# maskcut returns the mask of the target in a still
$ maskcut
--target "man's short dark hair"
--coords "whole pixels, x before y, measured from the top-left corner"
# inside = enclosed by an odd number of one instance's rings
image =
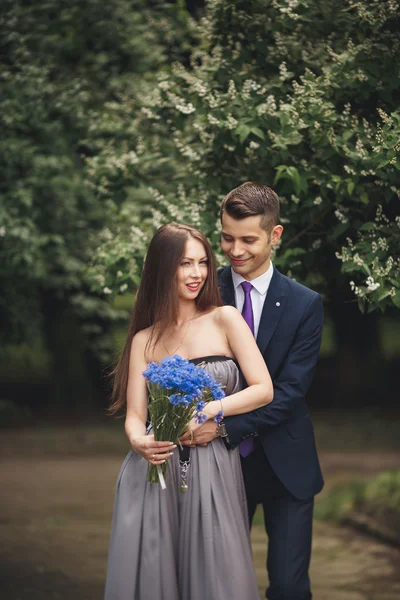
[[[234,219],[240,220],[252,216],[261,215],[261,227],[267,231],[271,231],[273,227],[279,224],[280,212],[280,205],[278,196],[273,190],[265,185],[252,182],[247,182],[234,189],[226,195],[222,202],[220,210],[220,216],[221,220],[224,212]]]

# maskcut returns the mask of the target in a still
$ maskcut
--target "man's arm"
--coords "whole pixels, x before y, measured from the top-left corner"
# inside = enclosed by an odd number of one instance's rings
[[[291,415],[297,403],[305,397],[312,381],[320,349],[323,323],[323,304],[320,295],[315,295],[307,308],[293,343],[278,376],[273,380],[274,390],[274,397],[272,403],[243,415],[227,417],[225,421],[230,441],[234,447],[242,441],[256,432],[263,433],[284,423]]]

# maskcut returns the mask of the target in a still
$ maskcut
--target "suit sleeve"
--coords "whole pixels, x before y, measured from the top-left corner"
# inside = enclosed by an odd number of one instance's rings
[[[236,447],[240,442],[256,433],[263,434],[284,423],[291,415],[297,404],[303,401],[312,381],[317,363],[321,342],[323,322],[323,303],[320,295],[315,295],[305,311],[294,340],[286,358],[279,372],[273,381],[274,389],[274,398],[270,404],[245,414],[228,417],[225,420],[230,441]]]

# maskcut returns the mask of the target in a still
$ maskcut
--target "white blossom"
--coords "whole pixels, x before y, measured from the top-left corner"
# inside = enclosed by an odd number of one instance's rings
[[[216,125],[216,126],[220,124],[220,121],[215,117],[212,114],[208,113],[207,115],[207,119],[211,125]]]
[[[347,223],[348,222],[348,218],[339,210],[337,209],[334,213],[338,220],[343,223]]]
[[[233,118],[233,117],[229,112],[227,119],[225,123],[227,128],[227,129],[232,130],[236,129],[238,125],[238,121],[237,120]]]
[[[236,95],[237,93],[234,80],[230,80],[229,83],[228,90],[228,94],[231,98],[233,101],[236,97]]]
[[[314,249],[318,249],[320,248],[322,244],[322,240],[319,238],[317,239],[313,242],[312,247]]]
[[[374,281],[374,279],[370,276],[369,276],[366,281],[367,288],[370,292],[374,291],[380,287],[380,285],[379,283]]]
[[[171,85],[169,81],[168,80],[164,80],[164,81],[159,82],[158,87],[163,91],[168,91]]]
[[[286,64],[286,62],[284,61],[280,64],[279,69],[280,75],[279,79],[282,81],[286,80],[288,76],[288,72]]]
[[[182,113],[183,114],[190,114],[194,112],[195,112],[196,109],[195,108],[191,103],[185,104],[183,102],[176,105],[176,109]]]

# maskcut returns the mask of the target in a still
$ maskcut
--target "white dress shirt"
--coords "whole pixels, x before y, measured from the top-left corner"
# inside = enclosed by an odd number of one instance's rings
[[[267,271],[258,277],[250,281],[253,287],[250,292],[253,310],[254,324],[254,336],[257,337],[262,311],[267,293],[273,274],[273,266],[271,262]],[[244,301],[244,291],[241,285],[241,283],[247,280],[237,273],[231,268],[233,284],[235,292],[235,303],[238,310],[242,312]]]

